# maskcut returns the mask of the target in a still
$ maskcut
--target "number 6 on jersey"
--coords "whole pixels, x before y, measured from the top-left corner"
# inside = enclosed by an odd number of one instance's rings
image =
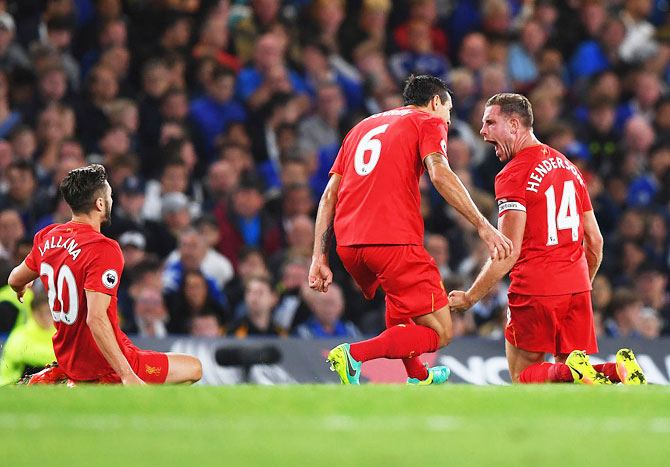
[[[385,132],[389,125],[388,123],[374,128],[365,134],[357,146],[354,157],[355,170],[359,175],[364,176],[369,174],[375,167],[379,160],[381,149],[381,141],[374,138],[376,136]],[[364,156],[367,151],[371,152],[370,158],[367,164],[364,161]]]
[[[574,184],[572,180],[567,180],[564,183],[563,193],[557,216],[556,213],[556,203],[554,186],[552,185],[545,191],[545,195],[547,203],[547,213],[548,233],[547,246],[558,245],[558,230],[572,229],[572,241],[577,241],[579,237],[579,229],[580,219],[576,204],[576,194]]]

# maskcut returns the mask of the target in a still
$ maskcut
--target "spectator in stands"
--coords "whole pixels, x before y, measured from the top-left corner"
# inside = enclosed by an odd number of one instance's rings
[[[623,142],[624,152],[624,157],[621,172],[629,178],[642,171],[646,163],[649,151],[656,137],[652,125],[641,116],[635,115],[627,120],[624,127],[624,138]]]
[[[653,310],[656,314],[657,319],[661,322],[661,328],[663,328],[663,333],[667,334],[670,329],[670,298],[667,288],[668,284],[667,269],[651,264],[645,264],[638,270],[635,282],[635,290],[639,292],[645,307]]]
[[[315,0],[309,5],[305,16],[300,25],[301,42],[304,44],[317,43],[321,44],[328,49],[329,53],[334,54],[337,62],[347,64],[341,57],[342,52],[339,39],[340,33],[340,28],[346,16],[345,8],[347,3],[343,0]],[[347,69],[351,69],[350,65],[346,65]]]
[[[308,276],[310,261],[304,258],[295,256],[287,258],[280,268],[276,290],[279,295],[279,302],[274,312],[273,321],[279,327],[290,333],[300,324],[304,322],[311,316],[311,312],[303,300],[302,291]]]
[[[25,229],[19,213],[16,209],[10,208],[5,208],[0,211],[0,261],[7,264],[8,266],[13,267],[14,259],[14,252],[19,242],[25,234]]]
[[[109,124],[109,120],[105,110],[107,105],[117,97],[118,91],[118,84],[116,75],[113,71],[102,65],[98,65],[91,69],[86,79],[86,88],[88,92],[89,98],[82,101],[79,106],[77,114],[77,127],[79,139],[83,142],[88,153],[96,150],[99,141]]]
[[[248,279],[245,285],[245,289],[243,311],[243,315],[237,322],[233,324],[228,335],[238,338],[242,338],[258,336],[274,336],[285,337],[287,334],[280,328],[274,325],[272,321],[273,310],[277,303],[277,296],[272,287],[270,280],[266,277],[260,276],[256,276]]]
[[[231,316],[229,311],[215,297],[212,293],[210,282],[206,276],[199,270],[186,271],[178,289],[166,294],[170,319],[167,327],[171,333],[185,334],[192,333],[191,325],[194,320],[202,316],[214,316],[218,325],[229,322]]]
[[[433,42],[431,25],[428,20],[416,18],[409,21],[407,27],[408,49],[390,56],[390,66],[395,79],[400,83],[404,82],[410,74],[428,74],[439,78],[446,81],[448,72],[450,68],[450,64],[444,55],[433,50]]]
[[[262,191],[261,182],[256,178],[248,174],[240,180],[239,185],[233,194],[230,209],[226,211],[224,206],[218,205],[214,212],[218,222],[221,235],[221,241],[218,246],[218,251],[231,261],[235,267],[239,262],[239,253],[243,246],[249,247],[260,248],[267,257],[281,250],[281,232],[275,221],[265,214],[262,209],[264,201]]]
[[[19,213],[22,222],[25,229],[31,232],[34,225],[37,220],[41,215],[43,207],[37,205],[36,200],[37,178],[34,167],[31,162],[23,161],[14,161],[7,168],[8,188],[7,192],[0,196],[0,210],[13,209]]]
[[[0,13],[0,68],[8,74],[17,68],[30,68],[30,62],[22,48],[18,43],[14,41],[16,26],[13,18],[7,11]]]
[[[157,170],[162,166],[160,154],[156,150],[159,142],[162,119],[160,114],[161,100],[170,88],[170,79],[169,70],[164,60],[153,58],[143,64],[141,80],[142,86],[142,92],[138,101],[140,121],[139,134],[141,145],[145,152],[142,158],[142,172],[145,177],[155,176]]]
[[[164,291],[169,292],[175,292],[182,280],[186,271],[201,271],[212,283],[212,296],[223,305],[227,304],[222,292],[225,286],[232,278],[234,273],[231,263],[225,257],[209,246],[205,237],[200,231],[194,228],[190,228],[182,233],[179,240],[179,249],[170,253],[166,259],[164,279]]]
[[[108,106],[109,117],[111,126],[123,129],[128,139],[128,149],[136,154],[140,150],[138,134],[139,126],[139,113],[138,108],[134,101],[123,98],[112,101]]]
[[[643,305],[642,299],[633,290],[625,288],[621,288],[614,291],[614,293],[611,304],[610,318],[607,319],[605,325],[606,334],[611,337],[629,338],[634,337],[639,337],[639,333],[635,327],[640,321]]]
[[[183,193],[177,192],[171,192],[164,195],[161,199],[161,220],[154,224],[144,224],[150,231],[148,237],[152,237],[152,241],[148,246],[148,250],[156,254],[162,259],[166,258],[168,254],[176,248],[178,244],[178,240],[184,231],[190,227],[192,218],[190,212],[188,198]]]
[[[0,386],[13,384],[19,381],[24,375],[33,373],[40,370],[50,363],[56,360],[53,348],[52,339],[55,329],[46,291],[42,288],[35,296],[30,305],[31,310],[24,322],[19,323],[13,328],[3,346],[2,358],[0,362]]]
[[[213,161],[215,157],[215,145],[217,137],[224,132],[230,121],[239,121],[244,122],[246,118],[246,113],[243,107],[233,99],[235,84],[235,73],[232,69],[222,66],[216,66],[212,73],[211,80],[206,85],[206,94],[192,102],[190,108],[190,114],[194,122],[202,133],[204,137],[206,151],[203,155],[207,161]]]
[[[537,62],[539,55],[547,40],[547,34],[538,20],[530,19],[523,24],[520,33],[520,40],[510,46],[509,53],[509,75],[515,90],[520,91],[527,89],[528,85],[536,81],[538,77]]]
[[[590,154],[589,168],[601,174],[608,173],[614,168],[621,165],[622,155],[618,146],[619,136],[614,127],[616,112],[616,103],[610,96],[597,94],[590,97],[588,103],[588,120],[586,125],[581,127],[579,134],[581,140],[588,146]]]
[[[340,119],[344,116],[345,108],[345,102],[340,87],[334,83],[323,82],[317,89],[316,112],[312,115],[307,117],[301,121],[298,127],[298,144],[300,151],[304,154],[314,154],[326,146],[339,144],[341,140],[340,127]]]
[[[654,266],[663,270],[668,270],[670,267],[670,238],[668,226],[668,218],[666,213],[659,209],[658,211],[649,213],[647,217],[645,240],[644,247],[646,254],[650,261]],[[666,147],[665,151],[669,151]]]
[[[361,339],[361,333],[353,323],[349,321],[342,321],[342,316],[345,306],[344,297],[341,289],[337,284],[333,284],[329,289],[327,293],[319,293],[310,289],[304,289],[303,293],[305,301],[312,312],[312,317],[302,324],[297,327],[295,333],[298,337],[305,338],[336,338]]]
[[[350,59],[354,55],[362,48],[382,51],[386,51],[389,46],[386,30],[389,14],[392,6],[390,0],[363,0],[360,10],[357,15],[352,15],[347,22],[343,25],[340,36],[341,46],[345,52],[344,59]]]
[[[134,303],[141,291],[145,289],[158,290],[160,291],[162,286],[161,281],[162,265],[155,255],[151,254],[147,254],[144,259],[133,268],[128,270],[124,270],[118,292],[118,298],[119,318],[122,329],[130,334],[136,334],[140,332],[134,311],[135,305]]]
[[[654,112],[654,127],[657,134],[661,135],[665,135],[670,134],[670,96],[664,96],[658,99]]]
[[[82,75],[85,76],[91,67],[98,62],[103,51],[115,46],[126,46],[128,34],[126,24],[123,19],[117,16],[110,16],[112,17],[102,19],[97,30],[97,41],[92,41],[86,44],[87,47],[93,46],[84,52],[81,61]]]
[[[259,38],[255,46],[253,65],[244,67],[238,77],[236,95],[238,99],[246,104],[252,111],[256,112],[263,108],[275,94],[280,93],[288,94],[295,98],[299,116],[309,108],[309,100],[306,95],[307,87],[304,81],[297,72],[288,67],[285,57],[286,51],[278,37],[272,33],[266,33]]]
[[[80,78],[80,67],[70,50],[73,37],[73,31],[75,27],[74,19],[68,15],[54,15],[46,21],[46,37],[42,38],[43,43],[50,45],[58,52],[60,60],[67,74],[69,85],[75,90],[79,90]]]
[[[193,337],[219,337],[224,333],[224,329],[222,327],[217,315],[213,313],[206,312],[192,318],[190,325],[189,335]]]
[[[641,169],[647,168],[645,172],[636,177],[630,182],[628,194],[628,203],[630,207],[649,207],[657,198],[660,194],[662,184],[670,171],[670,145],[658,145],[651,147],[646,163]]]
[[[129,231],[124,232],[119,236],[118,241],[122,251],[125,263],[124,268],[132,269],[146,258],[146,239],[142,233],[138,231]]]
[[[189,168],[182,157],[181,151],[177,152],[175,150],[166,160],[164,164],[158,180],[151,180],[147,182],[146,193],[146,198],[142,214],[144,218],[151,220],[157,220],[162,214],[162,202],[166,195],[173,193],[181,193],[187,200],[189,210],[191,217],[198,217],[201,211],[201,206],[198,200],[202,201],[202,193],[200,189],[192,190],[189,184]]]
[[[400,49],[405,50],[410,50],[409,28],[411,21],[417,19],[428,22],[430,28],[430,32],[431,48],[437,53],[444,55],[449,55],[449,39],[446,33],[437,24],[438,18],[437,5],[435,1],[431,0],[411,0],[409,7],[409,20],[396,27],[393,31],[393,38]]]
[[[424,236],[424,245],[429,255],[434,259],[437,266],[443,279],[450,277],[453,273],[449,265],[450,258],[448,238],[440,234],[427,232]]]
[[[258,45],[262,39],[262,35],[268,32],[278,23],[287,20],[281,12],[281,0],[252,0],[250,13],[235,22],[232,29],[232,35],[234,38],[234,43],[236,55],[243,64],[249,61],[254,57],[257,50]]]
[[[204,23],[200,30],[199,42],[192,48],[192,55],[197,61],[205,57],[211,57],[217,60],[220,65],[232,69],[235,73],[239,72],[242,66],[241,60],[236,56],[228,52],[229,39],[228,22],[228,14],[210,14]]]
[[[655,27],[648,20],[653,6],[652,2],[648,0],[628,0],[624,2],[624,7],[620,14],[621,20],[625,26],[626,33],[623,42],[620,46],[620,54],[623,60],[628,63],[639,63],[653,56],[657,52],[658,45],[654,38]]]
[[[218,205],[227,206],[231,199],[234,191],[239,183],[240,173],[229,160],[220,159],[211,163],[207,171],[205,186],[206,193],[205,194],[206,199],[203,207],[203,211],[210,212]]]
[[[314,219],[303,214],[299,214],[285,220],[284,224],[286,229],[286,246],[270,258],[268,263],[271,270],[276,276],[280,267],[288,258],[295,257],[301,257],[311,261],[314,233]]]
[[[168,318],[167,312],[160,289],[146,287],[139,290],[134,299],[134,315],[139,335],[143,337],[152,337],[161,338],[167,336],[167,330],[166,325]]]
[[[587,40],[580,45],[569,60],[569,68],[573,81],[578,81],[583,78],[587,78],[599,72],[611,69],[620,63],[619,49],[625,37],[625,28],[622,22],[617,18],[609,17],[602,26],[597,39]]]

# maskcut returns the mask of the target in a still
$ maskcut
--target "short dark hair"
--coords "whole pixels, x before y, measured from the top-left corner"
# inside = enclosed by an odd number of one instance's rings
[[[515,116],[519,117],[522,124],[528,128],[532,128],[534,120],[532,108],[531,104],[527,97],[520,94],[510,93],[497,93],[486,101],[486,108],[497,104],[500,108],[500,112],[506,116]]]
[[[73,212],[78,214],[90,212],[93,208],[96,199],[100,196],[101,192],[105,187],[107,179],[107,173],[104,167],[99,164],[92,164],[87,166],[71,170],[61,183],[59,188],[61,193]]]
[[[435,95],[438,95],[442,104],[446,103],[447,99],[451,92],[444,81],[436,77],[425,75],[418,75],[418,76],[411,74],[405,83],[403,91],[403,104],[407,105],[426,106]]]

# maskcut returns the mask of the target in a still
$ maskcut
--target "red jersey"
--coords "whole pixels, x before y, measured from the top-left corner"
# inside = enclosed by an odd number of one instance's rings
[[[591,290],[588,267],[582,242],[584,229],[583,223],[584,213],[593,209],[583,177],[577,168],[562,154],[546,145],[541,144],[521,150],[500,172],[495,179],[496,198],[499,208],[499,217],[509,210],[525,211],[527,216],[520,256],[510,273],[511,283],[510,291],[523,295],[555,295],[572,294]]]
[[[69,377],[78,381],[94,380],[114,372],[100,351],[87,324],[87,304],[85,289],[111,295],[111,300],[107,313],[121,350],[126,354],[132,345],[126,335],[120,330],[118,323],[116,294],[124,264],[124,260],[118,243],[96,231],[90,225],[74,222],[63,224],[53,224],[35,234],[32,252],[26,257],[25,264],[39,274],[48,294],[48,300],[57,331],[53,338],[54,351],[59,365]]]
[[[334,228],[338,245],[344,246],[380,244],[405,244],[422,245],[424,225],[420,212],[420,202],[419,179],[425,170],[423,159],[434,152],[446,156],[447,138],[447,125],[443,120],[424,111],[408,107],[402,107],[368,117],[354,127],[345,138],[330,173],[336,173],[342,176],[335,213]]]

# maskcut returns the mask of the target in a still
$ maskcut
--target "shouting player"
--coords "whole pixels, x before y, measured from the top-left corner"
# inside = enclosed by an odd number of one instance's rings
[[[449,296],[453,311],[464,311],[478,301],[510,270],[509,309],[505,333],[507,358],[512,381],[516,383],[573,382],[588,384],[609,384],[614,381],[629,384],[646,384],[645,378],[631,350],[620,349],[615,362],[591,366],[587,355],[598,352],[590,297],[591,284],[601,263],[603,242],[583,177],[577,168],[562,154],[539,141],[533,133],[533,115],[530,102],[523,95],[504,93],[492,97],[486,102],[481,133],[485,141],[494,145],[497,157],[506,165],[496,177],[495,189],[499,210],[499,229],[514,242],[512,255],[504,259],[488,261],[468,292],[452,291]],[[556,364],[544,363],[545,353],[553,353]]]
[[[117,311],[117,291],[124,262],[121,250],[117,242],[100,234],[101,224],[110,222],[112,204],[111,189],[104,166],[95,164],[70,171],[60,184],[60,191],[72,211],[72,220],[64,224],[53,224],[35,234],[33,249],[23,262],[10,273],[9,282],[20,300],[33,280],[40,277],[47,291],[50,308],[57,331],[52,340],[58,365],[44,370],[33,377],[33,382],[58,382],[68,379],[73,382],[138,384],[196,382],[202,377],[201,361],[192,356],[141,350],[133,345],[125,334],[119,329]]]
[[[438,78],[423,75],[410,77],[405,85],[403,96],[405,106],[368,117],[353,128],[346,137],[332,168],[330,180],[321,198],[316,219],[314,252],[309,274],[309,287],[322,292],[326,292],[333,279],[327,260],[333,231],[337,238],[337,251],[345,267],[359,285],[367,299],[371,299],[380,285],[386,293],[386,316],[387,330],[375,338],[354,344],[342,344],[330,351],[328,358],[343,384],[359,384],[362,362],[383,357],[403,360],[410,384],[440,384],[448,378],[449,370],[445,367],[426,368],[418,358],[422,353],[435,351],[451,342],[453,332],[448,300],[436,264],[423,247],[423,222],[420,212],[419,179],[426,169],[440,194],[475,226],[490,250],[492,259],[502,260],[511,254],[511,242],[497,231],[476,208],[464,186],[450,168],[446,158],[447,133],[452,103],[446,84]]]

